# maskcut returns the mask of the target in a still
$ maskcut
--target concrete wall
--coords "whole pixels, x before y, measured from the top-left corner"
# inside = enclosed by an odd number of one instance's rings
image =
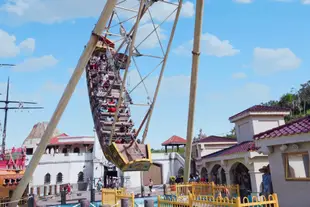
[[[93,170],[92,161],[92,153],[82,153],[78,154],[74,153],[69,153],[67,157],[65,154],[57,154],[53,155],[49,154],[44,154],[41,159],[39,165],[36,169],[33,176],[31,184],[33,186],[44,185],[44,177],[48,172],[51,176],[51,185],[56,184],[56,177],[58,173],[62,173],[63,177],[63,183],[77,183],[79,171],[84,173],[84,181],[88,181],[86,179],[92,177],[92,168]],[[28,156],[28,163],[32,156]]]
[[[275,146],[273,153],[269,154],[269,159],[271,170],[273,185],[274,191],[278,194],[279,202],[280,207],[290,207],[294,206],[303,207],[309,207],[310,199],[309,195],[310,189],[310,181],[287,181],[285,178],[285,166],[283,160],[283,153],[280,149],[280,146]],[[298,151],[306,152],[310,153],[310,142],[299,144],[299,148]],[[285,152],[285,153],[295,151],[289,148]],[[287,139],[289,138],[284,138]]]
[[[211,142],[213,143],[205,142],[203,143],[193,143],[192,149],[192,153],[197,160],[201,159],[201,157],[205,156],[218,151],[232,146],[236,144],[237,143],[231,143],[227,142],[217,143]],[[197,148],[198,153],[195,153],[196,151]]]
[[[285,124],[284,117],[282,116],[269,115],[263,116],[257,116],[252,115],[254,116],[249,116],[239,120],[235,122],[235,127],[238,143],[245,141],[252,141],[254,135],[268,130],[282,125]]]
[[[251,118],[250,117],[246,117],[246,118],[239,120],[235,123],[235,129],[237,137],[238,143],[245,141],[252,140],[254,134],[253,123]]]
[[[184,167],[185,162],[182,156],[175,152],[171,153],[154,153],[152,154],[152,158],[154,163],[157,163],[162,165],[163,179],[162,179],[164,183],[169,183],[169,180],[170,176],[176,176],[178,172],[178,171],[181,167],[185,168]]]

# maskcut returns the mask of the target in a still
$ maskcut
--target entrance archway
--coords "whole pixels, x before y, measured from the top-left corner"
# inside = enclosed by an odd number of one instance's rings
[[[202,180],[207,182],[208,180],[208,172],[206,168],[204,166],[201,171],[201,178]]]
[[[215,184],[219,184],[223,185],[227,184],[226,177],[225,169],[218,164],[214,165],[214,166],[211,171],[211,181],[215,183]]]
[[[225,170],[224,170],[222,167],[220,171],[221,179],[221,184],[226,185],[227,183]]]
[[[220,184],[220,180],[219,169],[222,167],[218,164],[217,164],[215,165],[214,165],[211,171],[211,181],[215,183],[216,184]]]
[[[232,179],[232,183],[234,184],[238,184],[240,187],[240,194],[241,198],[248,196],[252,191],[250,174],[249,173],[249,169],[243,164],[239,162],[237,162],[231,167],[230,174]]]

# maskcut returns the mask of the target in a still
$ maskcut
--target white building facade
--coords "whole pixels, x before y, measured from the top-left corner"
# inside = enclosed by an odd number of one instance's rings
[[[254,135],[285,124],[284,117],[290,113],[287,109],[256,105],[241,112],[229,118],[230,122],[234,123],[237,137],[237,144],[227,148],[201,157],[201,161],[196,166],[198,170],[202,174],[208,174],[208,181],[213,181],[218,184],[238,184],[240,187],[240,192],[242,197],[251,194],[257,196],[261,190],[262,174],[259,169],[269,164],[267,155],[265,155],[257,151],[257,147],[253,139]]]
[[[279,206],[284,207],[290,207],[294,206],[303,207],[308,207],[310,203],[310,199],[309,195],[310,189],[310,160],[309,156],[310,152],[310,116],[308,116],[265,132],[255,135],[255,142],[258,147],[260,152],[268,155],[273,185],[273,190],[277,193],[279,201]]]
[[[94,136],[78,136],[76,137],[67,135],[56,130],[53,135],[47,148],[45,153],[42,157],[32,177],[29,187],[33,189],[32,193],[41,195],[58,194],[62,185],[70,183],[75,191],[79,190],[81,191],[88,190],[92,184],[96,183],[100,177],[106,184],[109,176],[118,177],[124,187],[132,189],[140,189],[142,184],[147,186],[149,178],[153,179],[155,185],[168,183],[170,176],[176,175],[184,166],[184,158],[175,152],[171,153],[156,153],[152,154],[153,164],[149,172],[122,172],[116,168],[113,164],[107,161],[104,156],[97,138]],[[35,124],[29,135],[25,140],[23,144],[27,152],[27,166],[31,159],[47,126],[46,122]]]

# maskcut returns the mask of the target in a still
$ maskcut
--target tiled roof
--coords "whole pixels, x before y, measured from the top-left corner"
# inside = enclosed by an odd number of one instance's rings
[[[43,135],[48,125],[48,122],[40,122],[36,124],[35,124],[26,139],[29,139],[42,138]],[[55,129],[52,136],[54,137],[59,135],[61,134],[58,129]]]
[[[262,139],[279,137],[284,136],[289,136],[293,135],[306,133],[310,133],[310,116],[309,116],[302,118],[292,122],[286,124],[255,135],[254,134],[254,139],[257,140]]]
[[[70,141],[70,138],[83,138],[86,136],[71,137],[64,133],[58,136],[51,138],[50,143],[50,145],[62,145],[79,144],[92,144],[95,142],[93,141],[87,141],[83,140],[79,141]],[[59,142],[60,137],[61,138],[65,138],[69,140],[67,142],[67,140],[64,142]]]
[[[231,120],[237,117],[251,112],[253,113],[257,112],[255,113],[274,112],[284,112],[282,113],[288,112],[286,113],[290,112],[290,109],[280,107],[272,106],[255,105],[237,114],[230,117],[229,120]]]
[[[196,143],[202,143],[207,142],[205,143],[220,142],[236,142],[238,141],[234,138],[230,138],[217,136],[210,135],[212,136],[205,137],[196,141]]]
[[[177,145],[177,144],[181,145],[186,144],[186,140],[185,139],[175,135],[173,135],[173,136],[169,138],[169,139],[162,143],[162,146],[169,145]]]
[[[237,153],[241,153],[251,151],[255,151],[256,149],[254,141],[245,141],[230,147],[205,156],[202,157],[205,158],[209,158],[221,156],[233,154]]]

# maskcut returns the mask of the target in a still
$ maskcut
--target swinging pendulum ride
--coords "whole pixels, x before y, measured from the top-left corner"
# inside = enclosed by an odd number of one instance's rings
[[[61,117],[85,68],[86,73],[90,104],[96,130],[101,147],[107,159],[123,171],[148,171],[152,163],[149,145],[144,144],[163,75],[182,5],[182,0],[174,2],[159,0],[134,1],[130,0],[108,0],[91,35],[90,39],[84,50],[68,84],[43,136],[27,168],[24,176],[10,200],[18,200],[26,187],[48,144],[49,140]],[[157,82],[152,100],[148,94],[148,107],[138,129],[134,131],[129,105],[132,109],[137,104],[132,101],[141,98],[141,94],[134,94],[135,91],[141,88],[148,92],[146,81],[157,76]],[[129,90],[126,86],[126,79],[135,71],[140,81]],[[140,143],[137,138],[144,125],[144,130]],[[163,8],[168,8],[165,13],[157,12]],[[160,34],[163,27],[166,34]],[[153,46],[158,46],[151,50]]]

